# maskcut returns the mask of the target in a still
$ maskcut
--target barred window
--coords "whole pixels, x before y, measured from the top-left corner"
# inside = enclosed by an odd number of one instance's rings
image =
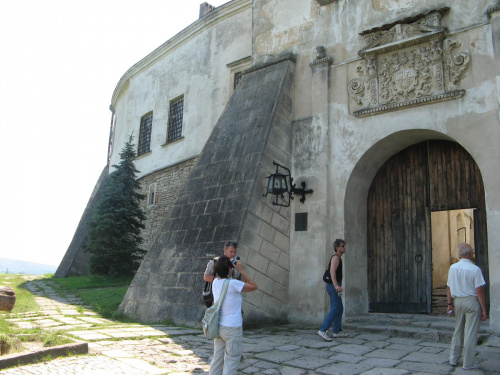
[[[181,138],[182,136],[183,109],[184,96],[176,99],[170,102],[169,121],[167,135],[167,143],[172,142]]]
[[[243,76],[241,71],[234,73],[234,88],[232,89],[236,89],[237,86],[240,82],[242,78],[242,76]]]
[[[151,135],[152,130],[152,126],[153,112],[150,112],[142,117],[141,120],[139,136],[137,157],[150,151]]]

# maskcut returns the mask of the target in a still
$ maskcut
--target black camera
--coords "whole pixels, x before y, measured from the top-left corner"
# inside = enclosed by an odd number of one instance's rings
[[[240,258],[239,256],[235,256],[232,260],[231,258],[231,262],[234,264],[236,264],[236,261],[241,259]]]

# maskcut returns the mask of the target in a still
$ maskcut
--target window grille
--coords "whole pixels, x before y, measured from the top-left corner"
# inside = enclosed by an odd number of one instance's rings
[[[241,71],[234,73],[234,88],[235,90],[237,86],[240,82],[242,78],[242,73]]]
[[[167,136],[167,143],[172,142],[181,138],[182,136],[183,109],[183,104],[184,98],[183,96],[170,102],[170,109],[169,122]]]
[[[139,135],[138,148],[137,157],[150,151],[151,136],[152,128],[152,124],[153,112],[145,115],[141,118],[140,130]]]

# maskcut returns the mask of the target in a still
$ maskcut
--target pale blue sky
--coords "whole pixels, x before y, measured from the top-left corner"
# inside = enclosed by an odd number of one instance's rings
[[[0,67],[2,74],[0,89],[1,142],[3,154],[2,177],[0,185],[0,205],[2,212],[0,257],[58,265],[66,252],[97,179],[106,163],[107,147],[111,114],[109,107],[114,88],[126,70],[184,28],[198,19],[200,0],[16,0],[0,2]],[[227,0],[207,1],[214,6],[225,4]]]

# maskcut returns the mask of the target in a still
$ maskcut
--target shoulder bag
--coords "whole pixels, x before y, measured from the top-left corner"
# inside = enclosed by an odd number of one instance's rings
[[[203,303],[207,308],[212,306],[213,304],[213,299],[214,301],[212,290],[212,283],[210,282],[205,282],[204,288],[202,292],[202,299]],[[211,261],[215,263],[215,258]],[[215,278],[215,273],[213,275]]]
[[[220,308],[226,295],[230,279],[226,279],[223,285],[221,295],[217,303],[206,310],[204,317],[202,321],[202,327],[205,337],[209,339],[215,339],[219,334],[219,314]]]

